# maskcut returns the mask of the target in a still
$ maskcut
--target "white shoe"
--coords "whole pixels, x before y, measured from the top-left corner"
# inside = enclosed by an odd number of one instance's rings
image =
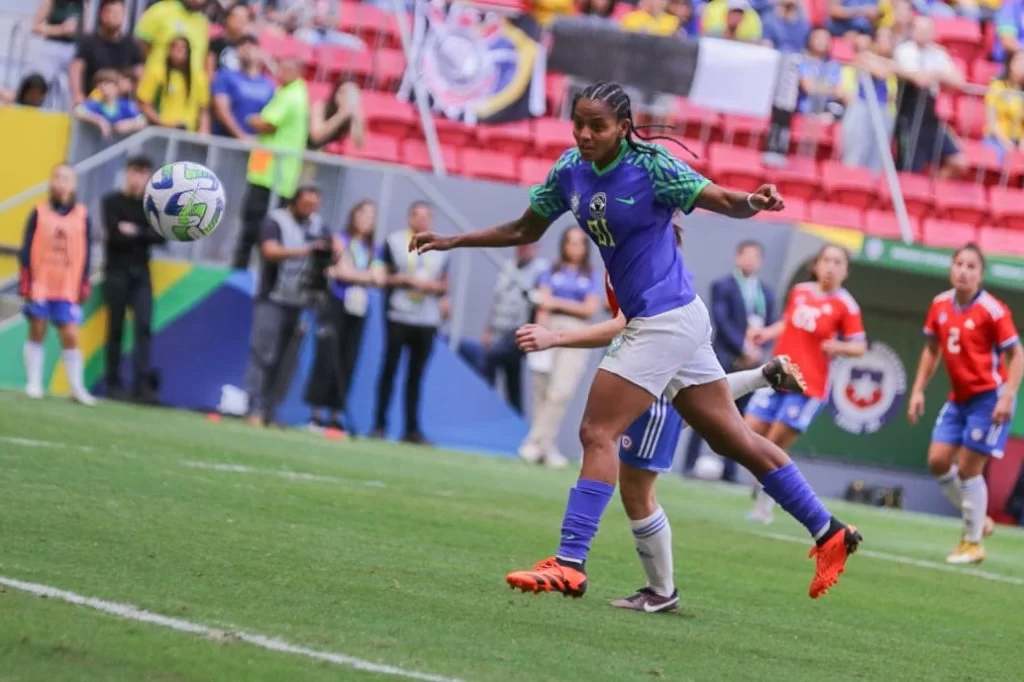
[[[753,508],[747,517],[747,520],[768,525],[772,523],[774,519],[773,514],[774,500],[766,494],[760,489],[756,489],[755,496],[755,500]]]
[[[536,444],[530,442],[526,442],[518,449],[518,456],[525,462],[531,464],[539,464],[543,458],[543,454]]]
[[[772,512],[761,509],[755,507],[746,517],[748,521],[760,523],[766,525],[773,523],[774,517]]]
[[[563,469],[567,467],[569,463],[569,460],[561,454],[557,452],[548,453],[544,458],[544,464],[547,468],[556,469]]]
[[[71,399],[78,404],[88,407],[92,407],[96,405],[97,401],[95,397],[83,389],[84,390],[72,391]]]
[[[38,385],[30,385],[32,384],[26,386],[25,393],[26,397],[33,399],[42,399],[44,396],[44,392],[42,387]]]

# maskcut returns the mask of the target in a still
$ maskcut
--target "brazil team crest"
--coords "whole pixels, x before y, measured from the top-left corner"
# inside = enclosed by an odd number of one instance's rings
[[[483,13],[478,9],[457,2],[449,5],[442,0],[422,1],[416,4],[416,33],[414,40],[415,69],[431,100],[432,107],[454,121],[461,119],[471,124],[481,121],[504,122],[543,114],[545,55],[534,40],[504,17],[494,13]],[[416,92],[412,78],[413,68],[408,68],[398,95],[404,99],[410,99]]]
[[[831,381],[828,402],[836,424],[843,430],[858,435],[874,433],[881,429],[901,407],[907,388],[907,375],[902,361],[893,349],[884,343],[872,342],[867,352],[859,358],[842,358],[834,361],[831,368]]]

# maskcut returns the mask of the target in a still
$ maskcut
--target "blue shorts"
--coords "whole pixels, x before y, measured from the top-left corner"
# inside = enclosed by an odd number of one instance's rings
[[[639,418],[627,428],[620,441],[619,457],[621,462],[638,469],[657,472],[666,472],[670,470],[684,424],[682,418],[666,398],[661,397]]]
[[[81,309],[78,304],[68,300],[45,300],[43,301],[34,301],[26,303],[23,308],[24,315],[30,319],[46,319],[58,326],[63,326],[69,324],[77,324],[81,322]]]
[[[993,390],[979,394],[964,402],[947,401],[941,409],[932,432],[932,441],[960,446],[983,455],[999,458],[1003,456],[1010,429],[1012,418],[1000,425],[993,423],[991,415],[999,396],[999,391]]]
[[[746,412],[749,415],[769,424],[779,422],[796,431],[802,433],[808,429],[817,413],[824,403],[820,400],[796,393],[782,392],[777,392],[770,388],[761,388],[753,394]]]

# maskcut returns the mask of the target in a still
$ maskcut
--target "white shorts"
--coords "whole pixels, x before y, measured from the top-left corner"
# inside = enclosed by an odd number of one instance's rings
[[[632,319],[609,346],[599,368],[617,375],[643,388],[656,397],[663,395],[671,401],[682,388],[710,383],[725,378],[725,373],[712,349],[712,328],[709,313],[703,301],[698,296],[690,304],[650,317]]]

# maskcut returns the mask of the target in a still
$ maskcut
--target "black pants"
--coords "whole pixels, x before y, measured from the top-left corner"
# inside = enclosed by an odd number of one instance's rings
[[[344,412],[351,379],[357,360],[362,338],[365,318],[347,313],[342,300],[331,295],[325,310],[318,321],[317,338],[315,355],[308,379],[305,394],[306,402],[316,408],[325,408],[338,412]]]
[[[107,271],[104,285],[104,295],[108,310],[108,321],[106,351],[106,379],[108,388],[121,388],[120,371],[124,322],[127,308],[131,307],[134,318],[134,354],[133,385],[135,394],[147,388],[151,373],[150,354],[152,331],[153,294],[148,267],[135,267],[127,269]]]
[[[691,436],[687,444],[684,466],[684,474],[692,471],[699,456],[701,447],[704,441],[697,431],[691,429]],[[737,479],[737,462],[725,456],[722,480],[735,483]],[[743,414],[753,394],[749,394],[738,399],[735,403],[741,414]]]
[[[408,347],[409,353],[408,374],[405,395],[405,435],[420,433],[418,417],[422,376],[431,351],[436,331],[435,327],[415,326],[388,321],[386,332],[386,349],[383,369],[378,386],[375,425],[375,429],[386,429],[387,409],[390,403],[397,366],[403,350]]]
[[[270,208],[271,190],[264,187],[249,184],[245,195],[242,213],[242,228],[240,232],[233,259],[233,268],[238,269],[244,269],[248,267],[253,247],[259,244],[260,227]]]
[[[523,354],[516,346],[515,337],[515,330],[499,336],[495,337],[491,345],[484,351],[481,370],[483,377],[493,386],[496,379],[497,370],[501,369],[504,374],[508,402],[518,413],[523,414],[521,369]]]

